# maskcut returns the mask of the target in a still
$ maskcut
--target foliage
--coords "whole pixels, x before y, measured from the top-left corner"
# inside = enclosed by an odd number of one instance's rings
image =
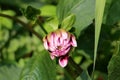
[[[3,65],[5,66],[1,66],[0,69],[0,79],[3,80],[9,80],[7,79],[14,80],[18,80],[19,79],[20,71],[21,73],[21,68],[14,66],[9,66],[11,65],[7,66],[9,65]],[[13,74],[13,72],[14,72],[14,73]],[[11,73],[12,73],[12,74],[11,75]]]
[[[119,74],[120,70],[119,66],[120,64],[120,52],[119,48],[120,44],[119,42],[120,38],[120,9],[119,10],[120,4],[120,0],[100,0],[102,1],[96,0],[15,0],[11,1],[7,0],[0,0],[0,80],[57,80],[120,80]],[[51,60],[49,56],[49,52],[44,49],[43,44],[43,37],[51,32],[56,30],[62,28],[76,36],[77,42],[77,47],[72,49],[71,48],[69,62],[67,66],[63,68],[58,65],[58,58]]]
[[[96,6],[95,13],[95,41],[94,45],[95,43],[94,48],[94,59],[93,68],[93,72],[94,74],[95,64],[97,56],[97,50],[99,38],[101,29],[102,21],[104,10],[106,0],[102,0],[100,1],[96,1],[96,5],[95,8]],[[101,6],[102,4],[102,8]]]
[[[75,32],[78,37],[80,33],[83,29],[84,29],[89,25],[93,22],[92,21],[94,18],[95,2],[95,0],[90,0],[92,1],[86,0],[74,0],[76,1],[72,0],[68,0],[70,1],[66,0],[63,1],[61,0],[58,5],[58,9],[57,14],[60,24],[61,23],[63,19],[72,13],[75,14],[76,18],[76,20],[73,26],[75,27]]]
[[[41,54],[36,55],[28,62],[28,66],[27,64],[26,66],[23,70],[21,74],[20,80],[27,80],[25,79],[34,80],[55,80],[55,75],[56,77],[55,72],[55,63],[51,61],[51,60],[46,52],[47,51],[42,51],[39,53],[43,53]]]
[[[23,9],[23,13],[27,19],[34,20],[38,17],[36,16],[40,14],[40,10],[32,7],[33,6],[28,6],[26,10],[24,11]]]
[[[120,68],[119,70],[120,62],[119,64],[120,60],[120,51],[119,53],[120,42],[116,42],[116,48],[115,53],[111,59],[108,66],[108,80],[114,80],[112,79],[116,80],[119,80],[120,79],[119,75],[120,77]]]

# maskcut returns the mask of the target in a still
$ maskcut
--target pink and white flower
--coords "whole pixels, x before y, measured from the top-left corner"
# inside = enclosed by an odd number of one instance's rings
[[[56,57],[60,58],[59,59],[59,64],[61,67],[65,67],[68,63],[69,52],[72,47],[77,47],[77,43],[74,35],[70,33],[65,31],[66,30],[60,29],[57,30],[53,32],[52,32],[43,38],[44,45],[45,49],[49,51],[50,52],[50,56],[52,60]]]

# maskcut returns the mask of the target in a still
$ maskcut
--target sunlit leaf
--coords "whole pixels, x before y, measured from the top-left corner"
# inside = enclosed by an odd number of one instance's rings
[[[12,29],[13,25],[13,21],[10,19],[4,17],[0,17],[0,25],[1,25],[9,29]],[[12,16],[16,15],[15,14],[15,12],[11,10],[4,10],[2,11],[1,12],[1,13],[6,14]]]
[[[94,60],[93,71],[94,73],[96,59],[97,55],[97,50],[99,39],[101,28],[103,16],[105,5],[106,0],[96,0],[96,4],[95,15],[95,39],[94,52]]]
[[[48,33],[53,31],[57,29],[58,29],[58,20],[56,16],[56,6],[50,5],[46,5],[40,8],[41,12],[41,16],[49,17],[46,19],[46,21],[43,26],[44,26],[45,29]]]
[[[8,30],[4,29],[1,29],[0,32],[0,37],[1,35],[0,40],[0,48],[3,46],[8,39],[9,38],[9,34]]]
[[[45,30],[49,33],[57,29],[58,29],[58,21],[57,17],[54,17],[52,20],[48,21],[45,22],[44,26]]]
[[[56,14],[56,6],[50,5],[46,5],[40,8],[41,11],[41,15],[44,16],[55,16]]]
[[[72,27],[75,21],[75,16],[76,15],[72,14],[70,15],[63,20],[61,24],[61,28],[66,29],[64,30],[69,31]]]

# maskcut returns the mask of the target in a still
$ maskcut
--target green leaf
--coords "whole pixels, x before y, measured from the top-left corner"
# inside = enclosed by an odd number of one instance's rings
[[[56,6],[50,5],[46,5],[40,8],[41,12],[41,16],[56,16]]]
[[[109,13],[110,8],[113,0],[106,0],[105,8],[104,13],[103,17],[104,15],[103,19],[103,22],[105,25],[108,18],[107,17]]]
[[[13,25],[13,21],[10,19],[4,17],[0,17],[0,25],[1,25],[7,28],[8,29],[12,29]],[[15,12],[11,10],[4,10],[2,11],[1,12],[1,13],[6,14],[12,16],[16,15],[15,14]]]
[[[117,44],[115,53],[111,59],[108,66],[108,80],[120,80],[120,42],[115,43]]]
[[[52,17],[54,18],[49,21],[46,21],[44,24],[44,26],[45,30],[49,33],[53,31],[58,29],[58,21],[57,17]]]
[[[43,51],[41,52],[36,55],[31,59],[23,70],[21,74],[20,80],[55,80],[56,77],[55,64],[50,58],[48,53],[45,51]]]
[[[0,80],[9,80],[7,79],[12,80],[18,80],[20,75],[21,69],[17,67],[13,66],[0,66]]]
[[[93,71],[94,73],[96,59],[97,54],[97,50],[99,38],[101,29],[102,22],[103,16],[105,5],[106,0],[96,0],[96,4],[95,15],[95,39],[94,52],[94,58]]]
[[[95,6],[95,0],[60,0],[60,1],[57,8],[57,14],[60,24],[61,24],[64,19],[71,14],[75,14],[76,18],[75,24],[73,25],[75,28],[75,32],[78,37],[80,33],[83,29],[84,29],[90,24],[94,21],[92,21],[94,18],[94,12],[95,8],[94,10]]]
[[[22,11],[26,18],[31,20],[35,20],[40,13],[40,10],[35,8],[31,6],[29,6],[24,10],[22,10]]]
[[[75,16],[76,15],[72,14],[70,15],[63,20],[61,26],[61,28],[66,29],[64,30],[69,31],[72,27],[73,23],[74,25],[75,20]]]
[[[113,0],[112,3],[111,8],[110,6],[109,12],[107,18],[107,24],[112,25],[118,22],[119,20],[120,22],[120,8],[119,10],[120,4],[120,0]]]
[[[0,29],[0,37],[1,35],[0,40],[0,48],[5,44],[9,37],[9,31],[6,29]]]
[[[41,12],[41,16],[43,16],[48,17],[43,25],[46,31],[49,33],[57,29],[58,29],[58,20],[56,16],[56,6],[50,5],[46,5],[40,8]]]

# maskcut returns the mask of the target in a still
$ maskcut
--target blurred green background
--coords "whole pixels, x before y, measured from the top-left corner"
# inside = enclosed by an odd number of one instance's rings
[[[18,80],[22,70],[27,62],[31,60],[32,56],[38,55],[40,53],[44,50],[43,44],[41,40],[29,31],[22,25],[15,21],[14,20],[3,17],[0,16],[0,80]],[[59,0],[10,0],[0,0],[0,13],[9,15],[15,17],[28,24],[32,24],[36,25],[32,28],[43,37],[46,35],[45,33],[40,26],[44,27],[44,28],[47,34],[48,33],[52,31],[57,29],[59,24],[63,19],[65,17],[69,14],[66,9],[66,13],[64,10],[64,7],[72,7],[68,5],[67,4],[66,6],[67,2],[63,3],[65,4],[59,3]],[[112,0],[107,0],[104,15],[102,27],[100,37],[98,49],[98,53],[97,57],[95,73],[95,80],[107,80],[108,76],[108,71],[107,67],[110,60],[113,54],[116,53],[117,44],[116,41],[119,41],[120,36],[120,15],[119,17],[120,11],[119,9],[120,5],[120,0],[116,1]],[[78,47],[75,50],[75,54],[72,55],[73,58],[75,62],[85,70],[88,70],[88,72],[91,76],[93,66],[94,46],[94,17],[93,19],[94,14],[89,17],[90,18],[84,17],[82,15],[81,19],[77,19],[76,23],[77,22],[74,26],[76,32],[72,32],[77,36]],[[33,21],[32,21],[26,18],[25,13],[24,13],[27,6],[31,6],[38,10],[40,10],[40,18],[42,22],[38,22],[41,24],[36,24],[34,19]],[[57,67],[55,71],[57,72],[56,80],[71,80],[65,71],[60,67],[57,64]],[[77,7],[76,10],[72,10],[70,11],[77,14],[75,15],[80,15]],[[86,20],[89,19],[88,23],[82,23],[82,19],[83,18]],[[78,25],[80,24],[84,25],[82,27],[82,28]],[[77,80],[81,80],[78,76]],[[77,0],[76,1],[73,5],[77,3]],[[79,24],[79,20],[81,20],[81,24],[80,22]],[[84,6],[81,7],[84,9]],[[81,17],[81,16],[77,16],[80,18]],[[72,4],[72,0],[70,0],[71,2]],[[63,9],[64,13],[62,11]],[[69,13],[69,8],[68,11]],[[30,17],[32,16],[27,16]]]

